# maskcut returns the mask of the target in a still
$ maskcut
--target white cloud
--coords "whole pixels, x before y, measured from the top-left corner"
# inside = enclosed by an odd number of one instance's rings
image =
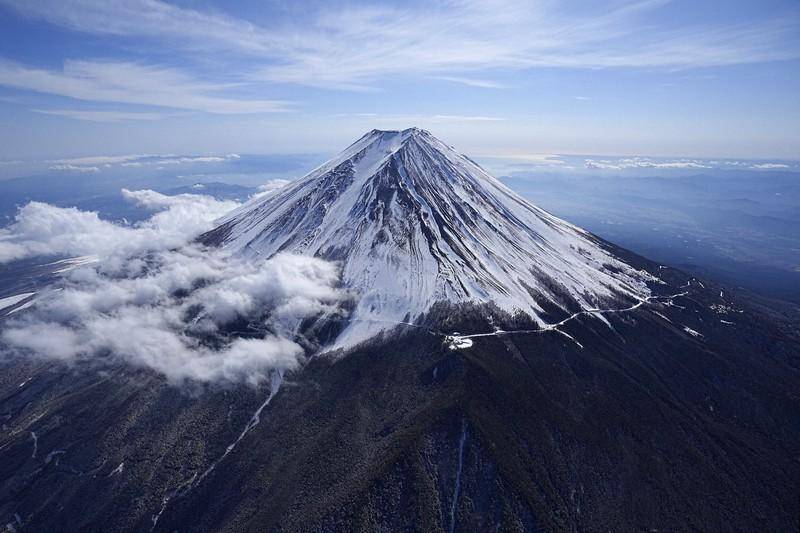
[[[148,221],[130,228],[99,220],[96,214],[32,203],[21,209],[14,224],[0,233],[0,258],[5,260],[34,254],[55,253],[73,255],[92,253],[100,256],[97,264],[80,266],[65,274],[62,290],[46,292],[32,308],[5,322],[1,337],[7,349],[30,356],[100,365],[115,360],[155,370],[175,384],[185,381],[257,383],[267,378],[270,371],[295,368],[305,352],[293,339],[303,318],[323,313],[338,313],[338,304],[346,295],[338,289],[338,266],[313,257],[282,255],[257,262],[240,260],[191,244],[198,233],[212,226],[210,221],[237,204],[195,195],[166,196],[152,191],[123,191],[126,198],[155,213]],[[248,321],[247,335],[233,334],[232,322]]]
[[[55,292],[37,302],[31,311],[7,323],[1,338],[10,349],[36,357],[51,358],[67,362],[105,362],[107,357],[160,372],[175,384],[185,380],[259,383],[266,378],[270,370],[295,368],[305,351],[291,339],[302,318],[319,313],[333,313],[342,295],[335,287],[339,275],[334,265],[315,258],[284,255],[256,264],[239,262],[190,247],[175,251],[163,251],[149,258],[146,269],[108,275],[99,270],[84,267],[71,273],[63,291]],[[227,325],[240,318],[250,321],[254,336],[228,338]],[[191,292],[200,283],[203,288]]]
[[[191,50],[214,50],[228,58],[246,56],[263,64],[255,79],[271,82],[360,90],[385,77],[419,75],[442,77],[455,82],[486,87],[500,86],[489,78],[495,72],[543,67],[560,68],[650,67],[683,68],[716,66],[798,58],[799,51],[788,44],[796,30],[796,10],[780,18],[730,24],[710,21],[666,27],[658,11],[666,2],[662,0],[637,0],[595,5],[585,4],[571,9],[559,2],[527,2],[500,0],[479,2],[451,1],[395,6],[321,3],[321,7],[305,7],[302,14],[265,26],[221,13],[180,7],[156,0],[134,0],[127,2],[107,2],[99,0],[1,0],[22,14],[78,31],[117,36],[138,36]]]
[[[433,115],[427,119],[432,122],[493,122],[506,120],[502,117],[479,115]],[[410,116],[409,119],[413,120],[414,116]]]
[[[50,170],[71,172],[86,173],[92,173],[99,172],[100,168],[96,166],[82,166],[70,164],[57,164],[49,167]]]
[[[74,158],[53,160],[52,162],[57,164],[74,165],[98,165],[122,163],[128,161],[152,156],[144,154],[133,154],[131,155],[110,155],[91,156]]]
[[[200,155],[188,156],[166,155],[140,154],[112,156],[103,155],[53,160],[48,163],[55,163],[48,168],[51,170],[88,173],[100,171],[100,167],[110,167],[117,165],[124,167],[160,166],[169,165],[219,163],[240,159],[240,155],[233,153],[221,156],[213,155]]]
[[[259,191],[250,196],[253,198],[262,198],[271,194],[292,182],[290,180],[282,179],[273,179],[263,184],[258,187]]]
[[[590,169],[611,170],[619,170],[635,168],[656,169],[707,169],[713,167],[706,162],[697,160],[658,161],[645,158],[637,158],[625,158],[613,160],[601,160],[587,159],[584,163],[585,167]]]
[[[60,208],[39,202],[31,202],[20,209],[11,225],[0,230],[0,263],[37,255],[58,254],[83,256],[90,255],[109,258],[121,255],[132,255],[149,251],[177,247],[212,227],[212,221],[239,205],[231,201],[219,201],[209,196],[193,195],[166,196],[152,191],[123,191],[123,195],[130,200],[152,209],[162,209],[147,220],[132,227],[123,227],[100,219],[96,213],[83,211],[73,208]]]
[[[561,156],[553,154],[537,154],[533,153],[529,154],[521,153],[503,153],[501,154],[487,154],[482,157],[498,158],[518,160],[537,165],[538,166],[562,166],[566,164],[566,162],[560,158]]]
[[[508,85],[490,80],[455,76],[439,76],[435,79],[452,82],[474,87],[494,89],[503,89],[510,88]]]
[[[735,169],[766,170],[783,170],[792,168],[789,164],[772,162],[754,163],[750,161],[701,159],[679,159],[675,160],[657,159],[652,159],[644,157],[634,157],[632,158],[602,159],[585,159],[584,164],[585,168],[605,170],[646,169],[726,169],[731,170]]]
[[[226,16],[218,12],[206,12],[180,7],[158,0],[130,0],[123,2],[111,2],[104,0],[41,0],[33,3],[22,0],[1,0],[1,4],[14,8],[20,13],[71,29],[89,33],[125,36],[148,36],[161,40],[172,40],[195,47],[219,46],[254,53],[263,53],[281,48],[280,36],[274,36],[249,22]]]
[[[141,112],[108,111],[90,110],[50,109],[30,109],[37,113],[65,117],[74,119],[95,122],[121,122],[134,120],[135,121],[148,121],[159,120],[167,116],[163,113]]]
[[[685,26],[678,31],[661,30],[643,22],[644,17],[663,3],[650,1],[617,3],[616,7],[585,8],[571,13],[554,3],[495,1],[491,2],[450,2],[426,4],[424,8],[347,6],[320,12],[302,28],[290,28],[298,47],[280,50],[280,62],[262,69],[260,78],[269,81],[327,87],[358,88],[387,76],[423,74],[444,76],[464,80],[484,79],[493,73],[542,67],[563,68],[647,67],[686,68],[735,64],[798,57],[798,50],[785,47],[782,39],[793,31],[792,23],[770,21],[736,26],[710,25]],[[466,78],[464,73],[479,74]]]
[[[790,167],[789,165],[781,163],[762,163],[758,164],[755,164],[751,166],[752,169],[759,170],[776,170],[789,169]]]
[[[203,81],[174,68],[129,62],[66,61],[62,70],[50,70],[25,66],[15,62],[0,60],[0,85],[42,93],[59,95],[79,100],[144,105],[198,111],[219,114],[266,113],[287,111],[293,105],[288,101],[239,99],[220,96],[230,85]]]
[[[401,127],[405,128],[409,124],[414,124],[418,125],[469,122],[495,122],[507,120],[503,117],[480,115],[458,115],[436,114],[432,115],[416,114],[388,114],[366,113],[357,113],[352,115],[346,114],[341,114],[337,116],[352,116],[363,119],[384,124],[397,124]]]
[[[24,346],[28,349],[38,353],[45,353],[51,358],[66,360],[72,357],[80,341],[78,336],[72,329],[56,323],[47,322],[29,323],[26,328],[11,328],[2,333],[3,340],[13,345]]]

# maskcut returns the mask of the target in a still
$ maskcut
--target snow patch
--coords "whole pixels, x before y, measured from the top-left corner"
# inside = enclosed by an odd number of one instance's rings
[[[124,466],[125,464],[123,460],[107,477],[111,477],[117,475],[122,474],[124,470]]]
[[[684,326],[683,329],[685,332],[693,336],[694,337],[703,337],[703,335],[695,330],[687,326]]]
[[[12,307],[28,298],[34,296],[37,292],[28,292],[16,295],[0,298],[0,311],[3,311],[11,307]],[[5,314],[11,314],[10,312]]]
[[[37,455],[38,447],[38,439],[37,435],[35,431],[31,431],[30,433],[30,437],[33,441],[33,449],[31,457],[35,459]]]

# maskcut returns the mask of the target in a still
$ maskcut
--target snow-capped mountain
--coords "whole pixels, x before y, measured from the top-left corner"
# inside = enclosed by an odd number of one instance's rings
[[[390,323],[413,319],[438,301],[492,303],[511,313],[521,310],[542,324],[544,309],[554,305],[566,311],[592,309],[610,301],[640,299],[649,294],[646,282],[654,278],[616,258],[599,239],[529,203],[473,162],[424,130],[412,128],[401,131],[370,131],[337,156],[300,179],[276,191],[256,199],[227,215],[202,240],[248,255],[268,257],[280,252],[307,254],[341,262],[343,283],[359,297],[352,324],[339,339],[346,344],[367,338]]]
[[[40,362],[25,355],[0,358],[0,518],[8,531],[298,532],[383,531],[643,531],[797,531],[800,421],[800,313],[795,307],[695,277],[607,243],[527,203],[467,159],[420,129],[398,132],[373,131],[314,172],[231,213],[202,240],[254,258],[289,251],[339,260],[344,282],[360,297],[352,318],[304,321],[296,337],[309,356],[335,345],[349,347],[346,357],[308,357],[294,369],[270,372],[270,380],[181,390],[150,367],[140,368],[111,353],[89,360]],[[234,322],[220,329],[218,338],[249,340],[265,332],[255,323]],[[542,327],[504,318],[492,308],[458,304],[471,300],[529,312]],[[415,327],[394,328],[397,321],[412,320],[439,299],[456,305],[434,306]],[[392,335],[357,344],[381,328],[393,328]],[[4,304],[22,318],[26,299]],[[175,344],[158,342],[166,358]]]

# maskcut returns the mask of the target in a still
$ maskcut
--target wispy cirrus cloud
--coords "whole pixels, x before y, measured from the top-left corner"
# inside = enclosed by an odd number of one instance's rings
[[[330,88],[363,90],[389,76],[429,76],[478,87],[499,88],[503,85],[484,73],[525,70],[538,67],[591,69],[615,67],[637,67],[678,69],[739,64],[800,57],[796,36],[797,25],[792,16],[733,24],[705,21],[700,24],[669,27],[659,24],[658,10],[670,2],[664,0],[624,1],[595,6],[501,0],[477,2],[454,1],[398,6],[361,5],[349,3],[308,9],[303,15],[266,26],[218,12],[180,7],[157,0],[135,0],[128,2],[108,2],[97,0],[45,0],[37,2],[0,0],[24,15],[78,31],[97,34],[140,37],[186,49],[215,49],[231,57],[248,57],[253,71],[247,74],[249,79],[272,83],[288,83]]]
[[[781,0],[762,7],[740,2],[723,11],[673,0],[615,0],[603,3],[544,0],[451,0],[390,3],[371,0],[338,0],[302,3],[268,2],[255,6],[217,0],[182,2],[155,0],[0,0],[4,30],[29,30],[41,38],[55,26],[52,44],[45,53],[10,49],[0,55],[0,86],[21,106],[55,116],[93,122],[138,122],[135,130],[154,134],[130,139],[137,147],[116,149],[154,151],[153,138],[161,136],[166,150],[208,150],[221,137],[227,149],[257,151],[272,134],[271,152],[280,144],[301,152],[314,143],[326,151],[339,142],[328,121],[330,114],[364,109],[390,114],[411,113],[410,122],[374,125],[402,129],[417,122],[417,114],[442,114],[426,123],[457,141],[487,133],[479,122],[507,117],[507,123],[492,126],[492,144],[513,146],[513,150],[580,153],[644,153],[747,157],[795,157],[793,99],[795,62],[800,59],[800,6],[790,0]],[[6,157],[40,156],[48,145],[74,143],[62,125],[35,152],[29,139],[14,135],[4,141]],[[723,93],[733,104],[722,109],[697,103],[697,114],[684,104],[685,95],[693,91],[712,101]],[[269,117],[270,129],[261,128],[254,117],[237,117],[237,135],[229,135],[233,114],[288,112],[292,115]],[[751,80],[770,75],[775,99],[756,97]],[[653,88],[680,81],[657,108],[647,108]],[[209,127],[188,140],[174,135],[200,124]],[[623,112],[607,126],[600,121],[614,107]],[[36,120],[26,117],[36,129],[65,119]],[[590,112],[585,120],[566,123],[570,114]],[[155,117],[170,118],[179,112],[187,115],[163,125]],[[760,120],[744,120],[740,111],[747,108]],[[463,127],[437,127],[458,117]],[[69,106],[64,97],[93,103]],[[373,91],[362,95],[345,94],[349,91]],[[50,153],[70,153],[55,146]]]
[[[42,114],[58,116],[93,122],[121,122],[133,120],[136,121],[146,121],[159,120],[169,115],[163,113],[145,112],[134,112],[99,110],[59,109],[31,109],[31,111]]]
[[[110,155],[88,156],[83,157],[60,159],[51,161],[56,164],[87,165],[100,165],[117,164],[145,158],[156,157],[148,154],[129,154],[127,155]]]
[[[492,89],[503,89],[512,88],[509,85],[488,79],[471,78],[456,76],[437,76],[436,79],[474,87]]]
[[[105,155],[51,160],[49,170],[87,173],[100,171],[101,167],[108,168],[116,166],[123,167],[137,167],[175,165],[231,162],[240,158],[239,154],[232,153],[224,155],[165,155],[143,154],[115,155]]]
[[[130,0],[124,1],[90,0],[44,0],[33,2],[22,0],[0,0],[0,5],[5,5],[28,17],[43,20],[62,27],[81,32],[104,35],[150,37],[159,41],[172,41],[183,47],[202,48],[214,47],[256,54],[272,53],[287,46],[281,39],[282,35],[269,32],[247,21],[228,16],[218,11],[202,11],[178,6],[159,0]]]
[[[376,121],[385,124],[399,124],[404,127],[408,124],[436,124],[466,122],[495,122],[507,120],[503,117],[482,115],[456,115],[434,114],[430,115],[420,114],[390,114],[368,113],[354,113],[352,114],[342,114],[336,115],[342,117],[353,117],[370,121]]]
[[[34,68],[10,61],[0,61],[0,85],[34,92],[64,96],[79,100],[95,102],[110,102],[171,108],[221,114],[266,113],[289,111],[293,104],[288,101],[232,98],[223,95],[230,85],[205,81],[174,68],[130,62],[68,60],[61,70]]]

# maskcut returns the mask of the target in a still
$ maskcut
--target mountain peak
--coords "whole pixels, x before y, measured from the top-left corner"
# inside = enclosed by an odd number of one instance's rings
[[[202,238],[205,243],[220,245],[247,256],[269,257],[281,252],[300,253],[340,262],[343,283],[359,296],[352,324],[343,334],[346,343],[361,341],[392,324],[416,318],[437,302],[490,303],[510,313],[523,312],[542,325],[545,315],[566,315],[614,301],[637,302],[650,293],[646,283],[654,278],[615,257],[609,246],[590,234],[530,204],[469,159],[422,129],[412,128],[400,131],[372,130],[329,161],[302,178],[265,197],[254,200],[220,220],[220,225]]]
[[[412,141],[435,142],[443,144],[428,131],[417,127],[413,127],[402,130],[386,130],[374,129],[369,131],[351,146],[351,148],[356,147],[363,150],[372,146],[386,154],[394,153]],[[342,154],[349,152],[346,149]]]
[[[417,127],[411,127],[403,130],[386,130],[374,129],[369,131],[351,146],[360,145],[365,143],[368,145],[375,143],[382,145],[392,151],[396,151],[412,141],[435,142],[445,146],[428,131]]]
[[[430,132],[419,127],[413,126],[414,127],[407,128],[403,130],[386,130],[374,129],[367,133],[367,135],[371,134],[386,135],[401,135],[405,138],[416,135],[426,135],[431,136]]]

